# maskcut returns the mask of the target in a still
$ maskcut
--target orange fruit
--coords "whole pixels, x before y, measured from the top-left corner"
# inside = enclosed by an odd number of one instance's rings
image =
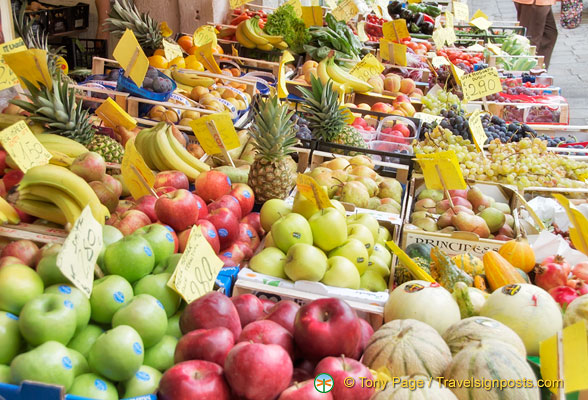
[[[169,67],[173,66],[175,65],[176,67],[181,69],[186,68],[186,64],[184,58],[179,56],[170,61],[169,63]]]
[[[194,39],[190,36],[186,35],[185,36],[181,36],[177,41],[177,42],[183,50],[187,51],[194,45],[193,40]]]
[[[224,54],[224,52],[221,46],[217,44],[217,46],[212,49],[212,51],[213,53]]]
[[[154,55],[148,58],[149,62],[149,65],[155,68],[159,68],[163,69],[168,68],[169,63],[167,59],[163,56],[159,55]]]
[[[157,49],[155,50],[153,55],[157,55],[165,57],[165,51],[162,49]]]
[[[186,50],[189,55],[194,55],[198,49],[198,46],[193,46],[191,47],[187,50]]]
[[[190,55],[185,58],[186,69],[190,69],[200,71],[204,71],[204,68],[201,62],[200,63],[195,55]]]

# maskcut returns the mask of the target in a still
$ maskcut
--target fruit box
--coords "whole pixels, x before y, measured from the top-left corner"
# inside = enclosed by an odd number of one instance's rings
[[[0,383],[0,399],[7,400],[93,400],[89,398],[72,395],[64,395],[64,387],[39,382],[25,381],[20,386],[2,383]],[[156,400],[156,395],[152,394],[153,395],[147,395],[123,399],[121,400]]]
[[[566,103],[553,104],[537,103],[505,103],[487,102],[490,114],[498,116],[508,122],[517,122],[529,124],[569,124],[569,105]]]
[[[438,247],[451,256],[469,252],[481,258],[488,250],[496,250],[502,246],[505,242],[504,241],[482,238],[474,233],[461,231],[450,233],[430,232],[417,228],[410,224],[410,216],[414,207],[415,200],[419,193],[425,189],[424,179],[420,177],[412,179],[409,191],[408,200],[408,204],[406,208],[405,223],[401,235],[401,248],[405,249],[409,244],[418,243],[427,243]],[[474,182],[475,186],[480,188],[484,194],[493,198],[498,201],[505,202],[510,206],[514,220],[514,230],[515,236],[519,234],[520,230],[518,215],[519,201],[513,188],[500,184],[489,182]]]
[[[62,229],[53,228],[32,224],[21,223],[17,225],[6,225],[0,226],[0,236],[10,239],[17,240],[24,239],[39,243],[63,243],[68,234],[68,232]]]

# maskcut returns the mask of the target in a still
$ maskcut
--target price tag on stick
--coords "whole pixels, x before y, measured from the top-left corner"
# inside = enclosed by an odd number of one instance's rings
[[[323,188],[311,177],[303,174],[299,174],[296,181],[297,189],[304,197],[315,204],[319,209],[323,209],[329,207],[333,207],[329,199],[327,194]]]
[[[456,20],[465,21],[469,21],[469,9],[467,4],[456,1],[452,2],[453,9],[453,13],[455,17]]]
[[[28,49],[30,50],[20,51],[2,55],[5,62],[16,76],[23,82],[24,78],[39,88],[39,82],[51,90],[52,86],[52,81],[47,64],[47,51],[38,49]]]
[[[130,77],[138,87],[141,87],[149,66],[149,62],[134,34],[130,29],[127,29],[119,41],[113,53],[113,56],[119,63],[124,70],[125,77]]]
[[[480,110],[475,110],[469,118],[468,121],[471,134],[474,142],[478,151],[485,157],[484,150],[483,152],[483,147],[485,143],[488,139],[483,127],[480,116]]]
[[[4,60],[3,55],[27,50],[22,38],[19,38],[4,44],[0,45],[0,90],[15,86],[19,83],[18,77],[14,73],[6,63]]]
[[[471,101],[500,92],[502,89],[502,85],[497,71],[495,67],[491,67],[463,75],[460,79],[464,98],[467,101]]]
[[[410,34],[408,31],[405,19],[399,19],[391,21],[385,22],[382,27],[382,31],[384,38],[393,41],[399,42],[403,39],[410,38]]]
[[[194,45],[199,47],[209,42],[213,42],[213,47],[216,47],[217,43],[217,36],[214,27],[209,25],[203,25],[196,30],[193,35],[193,41]]]
[[[41,144],[31,131],[24,121],[19,121],[0,132],[0,143],[17,165],[22,172],[26,173],[31,168],[35,166],[46,165],[52,157],[51,153]]]
[[[183,58],[183,53],[181,48],[177,43],[173,43],[167,40],[163,40],[162,42],[165,56],[167,60],[172,60],[176,58],[181,57]]]
[[[580,251],[587,255],[588,255],[588,219],[564,196],[560,194],[552,194],[564,208],[572,225],[569,228],[570,238],[575,247]]]
[[[230,9],[235,9],[252,1],[253,0],[229,0]]]
[[[302,6],[300,0],[290,0],[286,2],[285,1],[284,5],[288,4],[292,6],[297,17],[302,18]]]
[[[198,61],[202,63],[205,68],[210,72],[216,74],[221,74],[222,72],[215,59],[212,53],[212,48],[213,44],[212,42],[208,42],[197,49],[194,54],[198,60]]]
[[[317,26],[323,27],[323,12],[322,7],[318,6],[311,6],[307,7],[302,7],[302,18],[305,23],[306,27]]]
[[[428,189],[445,190],[465,190],[467,186],[465,181],[456,155],[454,151],[445,151],[432,154],[417,154],[416,159],[419,163],[423,171],[426,186]]]
[[[192,128],[196,137],[206,153],[212,155],[223,153],[229,162],[234,165],[227,151],[236,148],[240,146],[240,142],[229,114],[225,112],[214,114],[199,118],[190,122]]]
[[[124,181],[134,199],[138,199],[145,195],[154,195],[157,197],[153,188],[155,181],[155,175],[147,165],[135,146],[135,138],[128,140],[125,146],[125,151],[121,166],[121,171]]]
[[[358,14],[359,10],[357,6],[353,0],[342,0],[339,4],[331,13],[337,21],[342,21],[347,22]]]
[[[350,70],[350,74],[362,80],[367,82],[373,76],[381,74],[385,68],[378,60],[373,54],[369,53]]]
[[[102,120],[106,126],[115,129],[118,125],[130,130],[134,129],[137,125],[136,120],[123,110],[112,98],[108,97],[96,110],[95,112]]]

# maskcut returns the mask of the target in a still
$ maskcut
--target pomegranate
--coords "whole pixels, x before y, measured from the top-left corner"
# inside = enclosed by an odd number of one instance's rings
[[[583,281],[579,281],[579,283],[576,288],[577,291],[580,296],[587,294],[588,294],[588,284]]]
[[[559,286],[565,286],[567,282],[567,275],[564,271],[562,265],[554,262],[544,264],[543,263],[535,268],[535,284],[545,290],[548,291],[553,288]]]
[[[577,264],[572,268],[572,273],[578,278],[584,281],[584,282],[588,282],[588,262],[581,262]]]
[[[559,286],[552,288],[549,292],[556,302],[560,303],[560,306],[565,308],[570,303],[578,297],[578,293],[573,289],[567,286]]]
[[[550,256],[543,260],[541,263],[542,266],[547,264],[554,263],[561,265],[566,276],[567,277],[571,271],[571,267],[569,265],[565,260],[563,256],[557,255],[553,255],[555,256]]]

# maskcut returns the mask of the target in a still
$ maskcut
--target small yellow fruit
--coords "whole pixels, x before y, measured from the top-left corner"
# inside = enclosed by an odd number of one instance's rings
[[[199,112],[191,110],[186,110],[182,112],[181,117],[183,119],[197,119],[201,116]]]
[[[206,87],[198,86],[192,89],[190,96],[193,100],[198,101],[203,95],[208,94],[209,94],[209,90]]]
[[[230,99],[234,99],[236,98],[236,94],[234,91],[227,89],[221,94],[222,98],[227,100]]]
[[[185,58],[185,64],[187,69],[190,69],[198,71],[205,71],[204,67],[200,61],[198,61],[197,57],[194,55],[190,55]]]
[[[149,62],[149,65],[155,68],[158,68],[163,69],[168,68],[169,63],[167,59],[163,56],[159,55],[154,55],[148,58]]]
[[[244,101],[241,100],[237,100],[238,104],[239,102],[239,106],[238,108],[239,110],[243,110],[246,109],[246,105]]]
[[[238,111],[239,109],[239,104],[238,100],[237,100],[234,98],[228,98],[230,99],[226,99],[229,103],[233,105]]]
[[[169,63],[169,67],[174,66],[178,67],[176,68],[182,69],[186,68],[186,63],[183,57],[178,56],[170,61]]]
[[[169,122],[173,123],[177,123],[179,119],[179,118],[176,112],[172,110],[166,110],[165,113],[165,119]]]
[[[210,94],[215,97],[219,98],[221,97],[220,93],[216,90],[212,90],[214,91],[210,91]]]
[[[178,125],[185,126],[190,126],[190,122],[194,119],[186,118],[182,118],[178,123]]]
[[[302,67],[302,74],[306,76],[306,72],[311,69],[315,69],[316,70],[318,66],[318,63],[315,61],[309,60],[305,62]]]

